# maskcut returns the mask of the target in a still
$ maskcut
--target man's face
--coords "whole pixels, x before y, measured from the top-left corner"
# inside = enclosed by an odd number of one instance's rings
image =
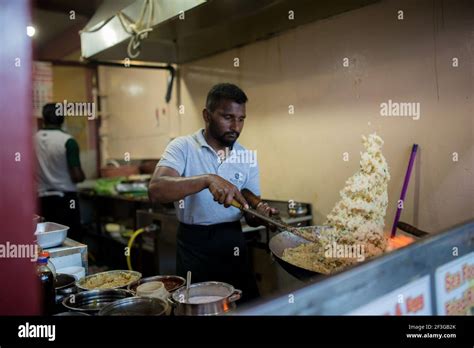
[[[212,137],[221,143],[221,145],[228,147],[232,146],[239,136],[243,128],[246,115],[245,103],[239,104],[231,100],[223,99],[225,100],[221,100],[213,112],[206,109],[204,111],[204,117],[206,124],[206,128]]]

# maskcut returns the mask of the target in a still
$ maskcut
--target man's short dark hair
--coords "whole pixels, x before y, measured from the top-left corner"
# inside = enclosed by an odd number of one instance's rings
[[[227,83],[220,83],[212,87],[208,93],[206,103],[206,108],[211,112],[215,111],[216,108],[221,100],[228,99],[226,100],[231,100],[239,104],[247,103],[248,99],[245,93],[237,86],[233,84]]]
[[[63,124],[64,120],[64,116],[58,116],[56,113],[56,103],[49,103],[45,105],[44,104],[42,111],[42,113],[45,124],[55,125],[59,126]]]

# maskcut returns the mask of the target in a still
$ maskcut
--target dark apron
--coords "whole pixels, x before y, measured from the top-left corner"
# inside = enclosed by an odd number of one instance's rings
[[[216,281],[225,282],[243,291],[241,303],[259,297],[259,293],[255,278],[250,265],[248,251],[241,228],[240,221],[233,222],[210,225],[191,225],[180,223],[177,236],[177,274],[185,278],[188,270],[192,272],[192,283],[210,281]]]

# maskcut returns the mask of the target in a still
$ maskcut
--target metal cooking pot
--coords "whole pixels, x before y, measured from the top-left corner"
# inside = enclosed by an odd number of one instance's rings
[[[232,285],[222,282],[210,281],[208,282],[196,283],[191,285],[189,289],[189,299],[187,296],[187,288],[183,287],[175,291],[172,295],[172,301],[175,307],[174,314],[178,316],[185,315],[217,315],[225,313],[235,309],[237,304],[234,302],[241,298],[242,291],[234,288]],[[211,302],[194,303],[198,298],[205,301],[207,297]]]
[[[131,297],[116,301],[102,308],[99,313],[99,316],[159,316],[166,315],[169,307],[169,305],[167,301],[157,298]]]
[[[55,280],[56,303],[59,304],[63,301],[65,297],[78,292],[78,289],[75,284],[76,280],[73,276],[66,274],[57,274]]]
[[[63,300],[63,305],[70,310],[88,313],[91,314],[96,314],[104,307],[111,303],[121,299],[135,296],[132,292],[122,289],[104,289],[100,290],[94,290],[82,292],[75,294],[70,295],[70,296]]]

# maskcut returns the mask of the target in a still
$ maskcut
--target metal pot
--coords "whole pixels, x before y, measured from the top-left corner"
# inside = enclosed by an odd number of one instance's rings
[[[295,202],[288,204],[288,213],[290,217],[296,217],[303,216],[307,215],[308,211],[308,207],[307,204]]]
[[[78,292],[78,289],[75,284],[76,281],[74,277],[70,275],[58,273],[56,276],[55,281],[56,303],[59,304],[67,297],[70,295]]]
[[[82,292],[75,294],[70,295],[70,296],[63,300],[63,305],[70,310],[88,313],[89,314],[96,314],[104,307],[111,303],[121,299],[135,296],[132,292],[122,289],[108,289],[104,290],[94,290]]]
[[[132,297],[116,301],[106,306],[99,311],[99,316],[159,316],[166,315],[169,307],[169,305],[167,301],[157,298]]]
[[[234,302],[241,298],[242,291],[234,288],[232,285],[221,282],[209,281],[211,282],[205,282],[192,284],[189,289],[189,298],[187,294],[187,288],[183,287],[175,291],[172,295],[172,301],[175,307],[174,314],[178,316],[185,315],[217,315],[225,313],[235,309],[237,304]]]

